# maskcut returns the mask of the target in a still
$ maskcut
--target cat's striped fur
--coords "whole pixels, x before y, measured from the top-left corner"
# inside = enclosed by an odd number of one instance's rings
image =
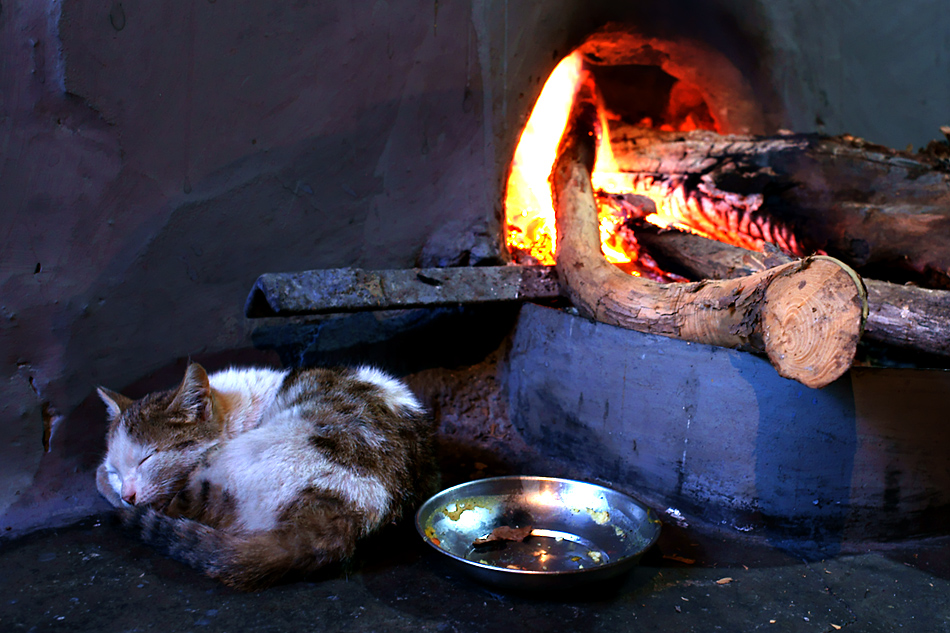
[[[134,401],[105,389],[98,390],[110,416],[106,457],[96,474],[99,491],[121,511],[127,523],[140,527],[143,540],[231,586],[254,590],[350,556],[359,538],[394,520],[433,488],[435,474],[431,453],[432,423],[406,385],[376,369],[279,371],[259,368],[228,370],[208,375],[199,364],[190,364],[178,389],[156,393]]]

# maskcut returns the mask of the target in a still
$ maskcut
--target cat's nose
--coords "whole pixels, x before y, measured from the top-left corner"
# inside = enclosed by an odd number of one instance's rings
[[[127,503],[134,505],[136,500],[137,488],[132,478],[127,478],[122,485],[120,495],[123,500]]]

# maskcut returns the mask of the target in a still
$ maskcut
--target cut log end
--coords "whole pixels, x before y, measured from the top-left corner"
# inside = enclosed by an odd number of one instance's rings
[[[821,257],[806,260],[773,279],[766,289],[761,314],[762,333],[766,353],[779,374],[813,388],[819,388],[831,383],[845,373],[852,365],[867,313],[867,297],[862,282],[851,269],[837,260]]]

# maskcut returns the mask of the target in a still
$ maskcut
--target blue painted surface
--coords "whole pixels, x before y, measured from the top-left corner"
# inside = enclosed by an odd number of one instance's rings
[[[799,540],[800,544],[814,544],[815,550],[830,556],[843,539],[849,516],[854,459],[857,446],[855,408],[850,376],[846,376],[820,390],[813,390],[780,377],[773,371],[763,371],[751,382],[759,407],[755,455],[756,504],[760,510],[766,535],[777,545]]]
[[[950,373],[925,373],[932,382],[915,393],[917,425],[901,434],[876,428],[889,424],[907,387],[893,389],[872,370],[854,370],[819,391],[778,376],[766,359],[747,353],[634,332],[589,321],[562,311],[527,304],[521,311],[508,359],[507,379],[512,419],[527,441],[551,456],[582,468],[591,477],[609,480],[672,516],[677,512],[691,522],[722,525],[763,536],[780,545],[827,553],[846,539],[883,539],[950,530],[950,462],[926,455],[936,449],[950,455],[950,430],[942,404],[950,391]],[[897,493],[887,481],[885,460],[900,456],[902,478]]]

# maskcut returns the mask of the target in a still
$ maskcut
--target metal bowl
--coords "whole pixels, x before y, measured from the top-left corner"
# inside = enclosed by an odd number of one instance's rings
[[[598,485],[566,479],[531,476],[507,476],[472,481],[442,491],[425,502],[416,514],[416,527],[423,539],[439,552],[447,556],[479,580],[507,588],[566,588],[582,582],[599,581],[625,572],[637,563],[640,557],[658,538],[661,525],[654,512],[623,493]],[[495,529],[504,526],[521,529],[527,536],[523,541],[499,539],[478,546],[473,542],[490,536]]]

